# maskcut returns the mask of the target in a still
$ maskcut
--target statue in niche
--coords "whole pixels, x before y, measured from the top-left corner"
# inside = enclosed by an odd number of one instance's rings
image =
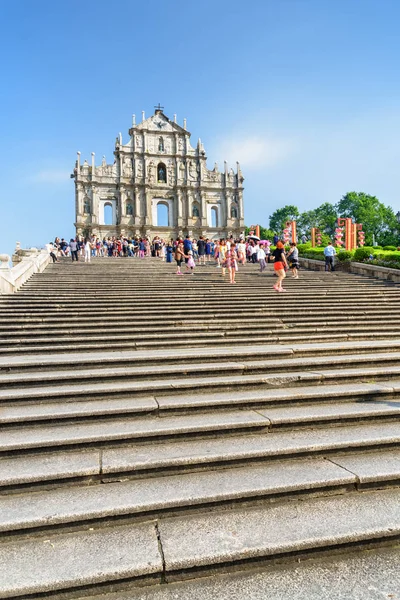
[[[136,174],[138,178],[142,178],[143,176],[143,167],[142,163],[138,161],[136,164]]]
[[[91,210],[91,205],[90,200],[87,196],[84,200],[83,209],[84,214],[90,214]]]
[[[136,146],[140,147],[141,145],[142,147],[142,140],[140,136],[136,136]]]
[[[183,161],[181,161],[179,165],[179,175],[180,179],[184,179],[185,175],[185,166]]]
[[[198,206],[195,204],[193,204],[192,211],[192,217],[195,218],[199,218],[200,216],[200,214]]]
[[[166,183],[166,169],[164,164],[162,163],[158,164],[157,175],[158,182]]]
[[[184,143],[183,138],[179,138],[178,143],[178,149],[179,151],[183,151],[184,149]]]
[[[129,201],[126,205],[126,215],[129,216],[133,216],[133,207],[131,203]]]

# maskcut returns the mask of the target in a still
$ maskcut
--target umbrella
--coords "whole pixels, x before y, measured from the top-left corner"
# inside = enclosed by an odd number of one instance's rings
[[[260,241],[260,238],[259,237],[254,235],[249,235],[251,236],[247,236],[248,241],[249,240]]]

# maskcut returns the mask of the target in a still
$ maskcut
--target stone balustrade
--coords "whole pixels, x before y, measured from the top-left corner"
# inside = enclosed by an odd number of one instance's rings
[[[18,242],[17,246],[12,258],[13,267],[10,266],[10,256],[6,254],[0,254],[0,294],[12,294],[19,290],[26,281],[35,273],[44,271],[50,261],[49,249],[47,248],[40,250],[36,248],[26,249],[21,249]]]
[[[396,283],[400,283],[400,269],[394,269],[376,265],[366,263],[352,262],[341,262],[336,259],[335,266],[336,271],[343,271],[365,276],[374,277]],[[316,271],[325,271],[325,262],[323,261],[299,257],[300,265],[305,268]]]

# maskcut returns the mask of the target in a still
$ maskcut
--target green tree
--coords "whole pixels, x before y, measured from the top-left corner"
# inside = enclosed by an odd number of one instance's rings
[[[311,227],[318,227],[321,231],[329,236],[332,236],[334,232],[338,216],[336,207],[330,203],[326,202],[319,207],[313,210],[303,212],[300,215],[297,222],[299,231],[309,236],[311,232]]]
[[[362,223],[366,241],[366,245],[372,245],[373,239],[373,235],[378,243],[392,241],[397,245],[397,232],[396,230],[398,226],[393,209],[380,202],[377,197],[360,192],[352,192],[348,193],[342,197],[337,206],[339,216],[352,218],[356,223]]]
[[[297,219],[299,215],[299,211],[297,207],[293,205],[288,205],[276,210],[273,214],[269,216],[269,229],[280,234],[285,227],[286,221],[293,220]]]

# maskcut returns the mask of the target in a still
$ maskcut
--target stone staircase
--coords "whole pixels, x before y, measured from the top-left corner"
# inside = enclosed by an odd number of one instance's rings
[[[111,599],[168,600],[174,598],[264,598],[267,585],[276,585],[275,564],[294,582],[294,565],[306,558],[306,569],[322,556],[332,565],[367,560],[360,550],[375,548],[370,560],[394,580],[392,563],[399,560],[400,512],[400,289],[397,285],[341,273],[302,272],[300,280],[287,279],[287,295],[274,292],[272,269],[262,276],[254,264],[240,268],[236,286],[230,285],[213,265],[197,267],[195,275],[175,276],[173,266],[154,259],[97,259],[86,265],[65,260],[32,277],[17,295],[0,297],[0,532],[0,598],[106,596]],[[335,553],[355,551],[345,563]],[[283,584],[274,597],[283,599]],[[232,585],[243,590],[236,597]],[[307,587],[305,598],[314,598]]]

